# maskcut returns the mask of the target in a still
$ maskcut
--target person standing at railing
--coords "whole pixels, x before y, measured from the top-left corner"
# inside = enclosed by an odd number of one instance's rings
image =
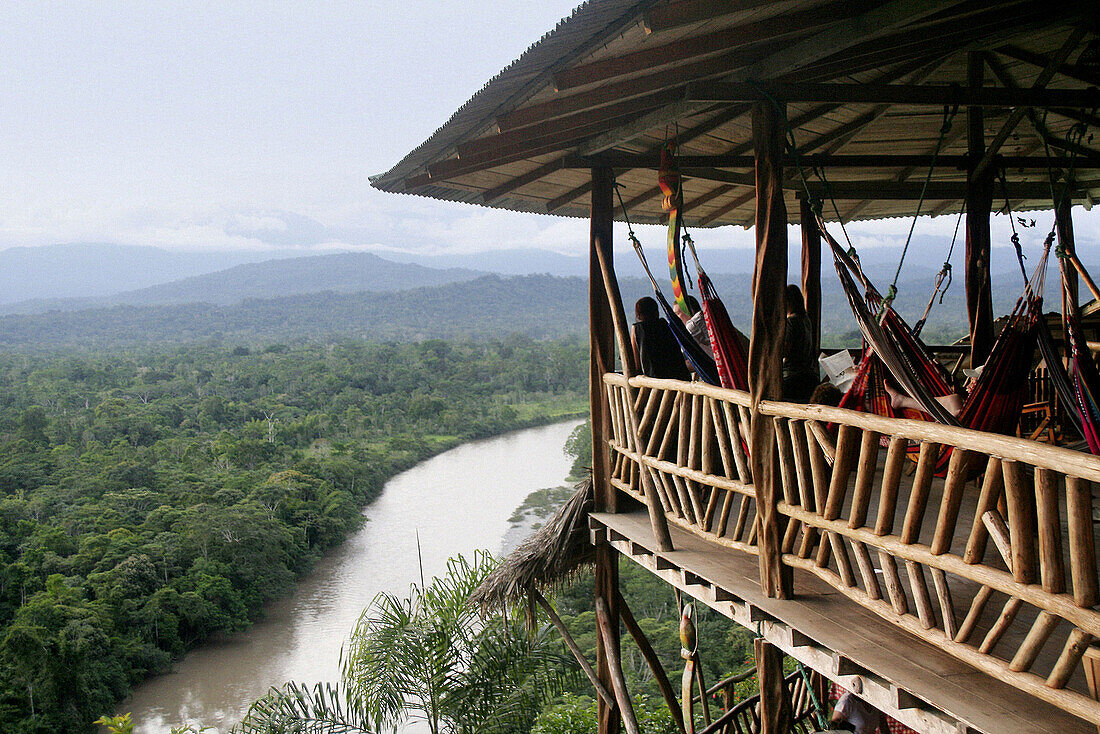
[[[690,373],[685,363],[683,355],[667,322],[659,315],[657,302],[651,297],[643,297],[636,302],[635,309],[636,322],[633,326],[631,335],[633,347],[643,374],[650,377],[676,379],[686,381],[690,380]]]
[[[783,345],[782,376],[782,400],[794,402],[807,402],[819,381],[816,351],[814,347],[813,327],[806,310],[803,294],[797,285],[788,284],[785,291],[786,317]]]

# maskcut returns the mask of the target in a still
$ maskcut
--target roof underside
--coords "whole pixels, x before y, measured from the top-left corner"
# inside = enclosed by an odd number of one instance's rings
[[[588,217],[592,165],[612,165],[631,221],[658,223],[663,218],[655,155],[669,139],[676,142],[684,176],[684,213],[689,226],[754,223],[751,117],[753,101],[783,101],[797,153],[789,153],[786,186],[791,220],[798,219],[797,197],[807,188],[820,193],[823,176],[844,220],[912,215],[923,190],[923,214],[959,211],[973,155],[968,157],[968,127],[983,129],[989,168],[1005,171],[1013,209],[1051,208],[1050,177],[1071,169],[1073,200],[1100,199],[1100,141],[1089,138],[1099,125],[1100,46],[1095,2],[900,0],[591,0],[562,22],[460,108],[442,128],[388,172],[371,179],[378,189],[529,212]],[[965,103],[977,101],[976,70],[984,86],[980,126],[973,125]],[[944,134],[945,103],[964,102]]]

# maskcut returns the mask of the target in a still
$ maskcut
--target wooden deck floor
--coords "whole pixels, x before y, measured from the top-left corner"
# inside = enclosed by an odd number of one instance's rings
[[[652,532],[645,512],[592,515],[593,535],[607,538],[618,551],[704,603],[772,641],[789,654],[843,686],[851,688],[855,675],[863,681],[863,698],[916,730],[933,734],[975,731],[991,734],[1031,733],[1070,734],[1095,732],[1097,727],[969,666],[936,647],[922,641],[847,598],[810,573],[795,570],[796,599],[789,600],[766,599],[759,591],[757,558],[722,547],[675,527],[671,528],[676,551],[655,553]]]

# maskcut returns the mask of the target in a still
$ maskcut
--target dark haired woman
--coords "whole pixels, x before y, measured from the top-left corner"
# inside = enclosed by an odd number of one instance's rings
[[[657,302],[651,297],[643,297],[636,302],[635,309],[636,322],[632,330],[632,341],[642,374],[651,377],[690,380],[690,373],[685,363],[683,355],[667,322],[659,315]]]
[[[806,311],[804,297],[797,285],[788,284],[785,291],[786,319],[783,347],[782,374],[782,399],[791,402],[807,402],[819,381],[817,354],[813,346],[813,328]]]

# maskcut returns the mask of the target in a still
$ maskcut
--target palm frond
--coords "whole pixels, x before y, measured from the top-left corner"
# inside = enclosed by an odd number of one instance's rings
[[[232,729],[235,734],[371,734],[375,732],[360,707],[343,695],[342,691],[328,684],[317,684],[311,689],[302,684],[289,683],[280,689],[272,689],[269,694],[253,703],[242,722]]]

